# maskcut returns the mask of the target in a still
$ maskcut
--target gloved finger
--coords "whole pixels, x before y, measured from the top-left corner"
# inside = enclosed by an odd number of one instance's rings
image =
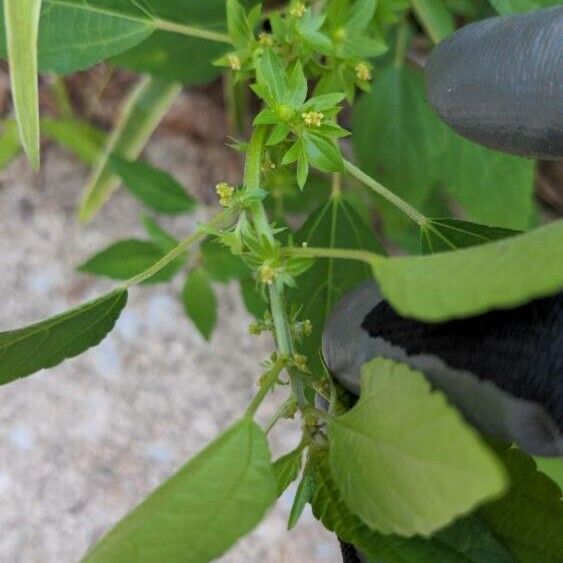
[[[563,293],[553,297],[539,300],[512,310],[490,312],[476,317],[439,324],[429,324],[401,317],[383,300],[375,282],[369,281],[344,297],[330,316],[323,335],[322,349],[325,362],[333,376],[352,393],[359,394],[361,366],[374,357],[383,357],[403,362],[424,373],[434,387],[445,393],[451,403],[458,407],[467,420],[485,434],[498,439],[515,443],[531,454],[549,456],[563,456]]]
[[[465,26],[437,46],[429,58],[426,69],[428,99],[440,117],[458,133],[480,144],[509,153],[543,159],[563,159],[563,5],[525,14],[487,19]]]

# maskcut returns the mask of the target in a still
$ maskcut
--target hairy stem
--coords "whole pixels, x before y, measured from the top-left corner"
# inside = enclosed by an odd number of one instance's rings
[[[283,356],[290,357],[294,354],[294,350],[290,327],[286,312],[283,285],[275,282],[269,288],[270,307],[275,330],[276,343],[279,353]],[[260,188],[262,159],[267,128],[263,126],[257,126],[254,131],[248,147],[245,165],[244,184],[247,189],[255,189]],[[256,202],[250,209],[254,224],[258,234],[265,236],[269,241],[274,241],[274,233],[269,221],[262,202]],[[302,382],[299,375],[288,369],[293,392],[300,406],[304,408],[307,404]]]
[[[337,248],[302,247],[288,247],[282,249],[283,254],[290,256],[295,256],[315,258],[332,258],[362,261],[370,264],[382,258],[378,255],[367,251],[349,249]]]
[[[183,253],[186,249],[200,241],[208,235],[207,230],[219,228],[225,226],[231,219],[231,212],[225,211],[215,216],[208,222],[200,227],[193,233],[180,242],[177,246],[160,260],[146,270],[126,281],[123,285],[124,289],[132,286],[137,285],[150,278],[169,264]]]
[[[347,172],[359,181],[392,204],[400,210],[412,220],[420,226],[427,224],[427,218],[417,210],[390,190],[366,174],[350,162],[344,159],[344,165]]]

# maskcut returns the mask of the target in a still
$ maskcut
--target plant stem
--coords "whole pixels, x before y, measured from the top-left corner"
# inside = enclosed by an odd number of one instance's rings
[[[258,392],[249,405],[245,412],[245,416],[250,417],[254,416],[270,390],[271,390],[278,380],[279,376],[285,365],[286,358],[280,357],[276,361],[270,370],[267,372]]]
[[[402,21],[398,26],[396,42],[395,48],[394,65],[397,69],[398,68],[402,67],[404,63],[407,51],[408,45],[408,27],[405,21]]]
[[[176,247],[148,269],[133,277],[126,281],[123,285],[124,289],[132,286],[137,285],[148,279],[164,268],[184,252],[188,248],[201,240],[207,236],[207,229],[213,229],[221,227],[227,223],[231,217],[231,213],[227,210],[215,216],[208,222],[200,227],[193,233],[180,242]]]
[[[359,181],[371,189],[396,207],[400,210],[421,227],[427,223],[427,218],[417,210],[390,190],[366,174],[350,162],[344,159],[344,165],[347,172]]]
[[[268,435],[275,425],[286,413],[291,405],[295,403],[295,399],[292,395],[282,403],[271,417],[264,426],[263,429],[264,433]]]
[[[287,247],[282,249],[282,253],[288,256],[294,256],[316,258],[331,258],[351,260],[361,261],[370,264],[382,258],[381,256],[367,251],[339,248],[301,247]]]
[[[276,345],[281,356],[290,357],[294,354],[294,350],[291,332],[285,308],[284,289],[282,284],[274,282],[269,288],[270,307],[275,330]],[[244,185],[246,189],[256,189],[260,188],[262,159],[267,128],[263,126],[257,126],[254,131],[249,144],[246,157],[244,177]],[[249,208],[258,234],[267,237],[269,241],[274,241],[274,233],[269,221],[262,202],[257,202]],[[300,407],[305,407],[308,403],[305,396],[302,382],[299,375],[288,369],[293,392]]]

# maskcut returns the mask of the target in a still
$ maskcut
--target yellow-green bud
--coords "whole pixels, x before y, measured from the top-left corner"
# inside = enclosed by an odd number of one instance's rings
[[[304,15],[306,11],[306,7],[304,3],[303,2],[299,2],[295,4],[290,8],[289,13],[292,17],[300,18]]]
[[[258,271],[258,278],[260,282],[269,285],[273,283],[276,277],[276,271],[268,264],[263,264]]]
[[[216,186],[216,192],[219,197],[219,203],[224,207],[228,207],[232,204],[235,191],[235,187],[231,186],[224,182],[222,182]]]
[[[229,54],[227,57],[230,68],[234,71],[240,71],[241,69],[241,61],[239,57],[235,54]]]
[[[366,62],[361,62],[356,65],[355,69],[356,75],[359,80],[366,81],[370,81],[372,78],[372,74],[370,66]]]
[[[258,40],[261,45],[268,46],[272,46],[273,44],[273,38],[271,34],[265,32],[261,32],[258,37]]]
[[[312,111],[307,112],[303,112],[302,117],[306,125],[310,127],[314,126],[319,127],[321,126],[324,118],[324,114],[320,112]]]

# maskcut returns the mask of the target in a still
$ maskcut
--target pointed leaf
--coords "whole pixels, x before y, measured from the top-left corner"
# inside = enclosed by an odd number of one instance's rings
[[[177,247],[180,242],[168,232],[159,225],[155,220],[145,215],[142,219],[143,225],[145,230],[153,242],[165,253],[169,253]]]
[[[127,290],[120,289],[81,306],[36,324],[20,329],[0,333],[0,384],[8,383],[16,379],[30,375],[42,369],[53,367],[68,358],[76,356],[99,343],[112,329],[127,301]]]
[[[421,250],[422,254],[429,254],[474,246],[520,234],[521,232],[503,228],[487,226],[454,219],[449,219],[429,219],[426,224],[421,227]]]
[[[259,522],[275,499],[275,481],[271,469],[269,448],[263,431],[252,421],[245,418],[232,426],[168,480],[105,536],[84,559],[84,563],[131,562],[141,560],[147,563],[207,563],[217,558],[233,545],[239,538],[252,530]]]
[[[145,271],[165,256],[166,252],[159,246],[151,242],[133,239],[129,239],[116,242],[93,256],[78,267],[79,271],[118,280],[127,280]],[[168,281],[175,275],[184,264],[184,256],[176,259],[143,283],[156,283]]]
[[[428,536],[451,523],[455,518],[468,513],[484,502],[504,493],[507,483],[502,466],[476,433],[446,401],[441,393],[433,392],[423,375],[405,365],[388,360],[377,359],[365,364],[362,374],[362,388],[359,402],[347,413],[332,420],[329,425],[330,459],[332,473],[346,503],[367,525],[380,532],[411,536],[415,534]]]
[[[136,159],[139,155],[160,121],[167,112],[180,91],[180,86],[172,83],[147,78],[140,81],[127,100],[123,109],[121,117],[115,126],[107,142],[105,150],[98,160],[86,186],[79,214],[81,221],[89,221],[99,211],[119,185],[119,177],[113,172],[109,159],[112,154],[131,159]]]
[[[304,510],[307,504],[311,502],[314,489],[314,480],[312,474],[306,471],[300,482],[295,495],[294,501],[292,505],[288,522],[288,531],[295,527],[303,513]]]
[[[279,458],[273,463],[273,469],[275,477],[276,477],[278,497],[288,488],[291,483],[297,479],[301,466],[303,454],[303,449],[300,445],[299,447]]]
[[[444,0],[409,0],[417,17],[434,43],[438,43],[455,31],[455,24],[453,16]]]
[[[373,260],[374,274],[385,296],[400,314],[429,322],[438,322],[480,314],[493,309],[512,308],[539,298],[555,294],[563,289],[563,221],[558,221],[533,231],[479,246],[427,256],[401,257],[389,259],[377,258]]]
[[[37,49],[41,0],[4,0],[4,16],[13,101],[21,142],[24,149],[33,168],[37,170],[40,164],[40,138]]]
[[[112,168],[121,178],[130,191],[147,206],[159,212],[167,214],[177,214],[189,212],[196,208],[197,203],[171,175],[144,162],[137,161],[133,162],[122,158],[117,155],[111,155],[110,160]]]
[[[303,144],[308,161],[313,166],[324,172],[338,171],[342,171],[344,167],[342,156],[339,147],[331,140],[319,135],[308,132],[303,134]]]

